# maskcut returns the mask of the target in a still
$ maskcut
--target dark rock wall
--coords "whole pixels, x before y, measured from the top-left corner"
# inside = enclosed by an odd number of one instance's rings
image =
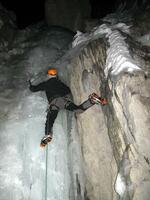
[[[12,42],[13,42],[14,36],[16,32],[16,26],[15,22],[16,18],[13,12],[7,11],[0,3],[0,45],[1,47],[5,47]]]
[[[61,26],[69,29],[74,31],[78,30],[82,30],[84,29],[85,19],[89,17],[90,15],[90,6],[89,1],[83,0],[71,0],[73,1],[67,0],[46,0],[45,5],[45,17],[48,25]]]
[[[69,71],[70,83],[69,83],[73,94],[73,98],[76,104],[80,104],[87,98],[90,93],[95,92],[108,98],[108,105],[104,107],[95,105],[87,111],[80,115],[76,115],[78,135],[79,135],[81,143],[81,148],[83,159],[83,164],[85,176],[85,184],[86,198],[93,200],[97,200],[101,199],[106,200],[118,199],[116,194],[119,194],[121,200],[149,200],[150,193],[148,188],[150,187],[149,163],[150,155],[150,137],[149,133],[150,127],[150,87],[149,70],[150,66],[149,57],[149,49],[136,41],[132,34],[128,38],[126,34],[126,42],[133,58],[139,65],[142,71],[133,71],[132,73],[122,72],[115,77],[111,76],[105,77],[104,70],[107,58],[107,51],[110,47],[107,39],[103,38],[92,41],[74,48],[66,57],[65,65]]]

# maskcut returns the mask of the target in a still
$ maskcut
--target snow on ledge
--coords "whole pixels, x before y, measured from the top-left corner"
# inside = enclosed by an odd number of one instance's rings
[[[131,56],[129,52],[128,45],[125,41],[124,39],[125,39],[122,35],[118,30],[114,30],[110,33],[112,34],[107,34],[108,39],[110,46],[108,50],[107,51],[107,57],[106,61],[105,72],[106,78],[110,72],[111,75],[117,75],[123,71],[133,72],[133,71],[137,70],[141,70],[140,68],[136,63]]]
[[[123,197],[124,194],[126,190],[126,186],[125,181],[121,175],[120,176],[120,172],[117,176],[116,182],[115,185],[115,191],[120,195],[118,196]]]
[[[84,33],[77,31],[77,33],[74,38],[72,45],[73,48],[77,46],[82,43],[84,44],[86,42],[92,40],[96,39],[95,38],[104,36],[109,39],[108,40],[110,46],[107,50],[107,54],[105,70],[104,71],[107,78],[109,76],[107,75],[115,76],[119,74],[124,71],[126,71],[132,73],[132,72],[137,70],[141,70],[141,69],[133,59],[129,51],[128,45],[125,41],[125,37],[121,34],[121,31],[129,34],[129,26],[123,23],[119,23],[117,24],[112,26],[112,25],[103,24],[100,26],[96,27],[89,33]]]

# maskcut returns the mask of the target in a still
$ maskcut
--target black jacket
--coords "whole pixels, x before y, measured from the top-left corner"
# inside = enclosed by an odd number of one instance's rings
[[[56,97],[59,97],[64,96],[71,93],[71,92],[68,86],[67,86],[62,82],[58,79],[56,78],[52,78],[48,80],[37,85],[30,85],[30,90],[33,92],[41,91],[45,91],[46,93],[46,94],[48,101],[50,101]]]

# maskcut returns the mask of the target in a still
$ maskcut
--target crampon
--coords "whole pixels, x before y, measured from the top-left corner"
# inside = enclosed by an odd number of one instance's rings
[[[108,102],[106,98],[103,98],[99,96],[95,93],[92,93],[89,97],[92,103],[95,104],[93,103],[98,104],[106,105]]]

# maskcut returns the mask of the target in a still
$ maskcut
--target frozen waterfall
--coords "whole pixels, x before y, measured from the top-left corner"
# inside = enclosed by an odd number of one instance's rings
[[[54,29],[43,31],[36,33],[32,30],[29,35],[32,36],[32,39],[25,34],[20,32],[20,36],[16,39],[14,47],[6,54],[1,54],[3,57],[3,62],[0,66],[1,73],[0,86],[1,95],[0,100],[1,106],[0,131],[1,129],[0,140],[0,154],[1,158],[0,169],[0,200],[63,200],[61,199],[69,200],[70,196],[74,196],[72,186],[73,188],[71,177],[70,160],[73,159],[73,152],[68,150],[69,146],[68,123],[71,123],[71,117],[69,122],[66,111],[61,111],[58,116],[54,126],[54,137],[52,142],[47,149],[40,149],[40,141],[44,134],[47,105],[47,101],[44,93],[32,94],[28,88],[28,83],[29,77],[35,83],[39,82],[44,78],[48,65],[52,65],[66,50],[68,45],[72,38],[71,33],[55,28]],[[63,76],[63,69],[60,69],[62,78]],[[6,63],[6,56],[8,61]]]
[[[73,40],[74,34],[66,29],[55,27],[48,27],[41,23],[31,26],[24,30],[13,31],[14,37],[11,42],[4,37],[0,43],[0,121],[0,200],[114,200],[119,199],[130,200],[149,200],[150,192],[150,180],[149,176],[150,158],[150,128],[149,117],[150,111],[149,106],[150,92],[149,87],[150,67],[149,33],[141,31],[138,35],[136,28],[137,24],[130,26],[132,19],[127,22],[117,15],[117,19],[113,14],[101,20],[100,24],[85,33],[78,31]],[[46,79],[46,73],[49,66],[55,66],[58,70],[60,79],[70,87],[74,103],[80,105],[90,94],[94,92],[109,100],[107,106],[95,105],[80,115],[63,110],[59,112],[53,128],[53,139],[46,149],[40,149],[40,143],[45,131],[45,123],[48,106],[47,98],[43,92],[31,93],[28,82],[30,79],[34,85]],[[141,20],[147,21],[141,13]]]

